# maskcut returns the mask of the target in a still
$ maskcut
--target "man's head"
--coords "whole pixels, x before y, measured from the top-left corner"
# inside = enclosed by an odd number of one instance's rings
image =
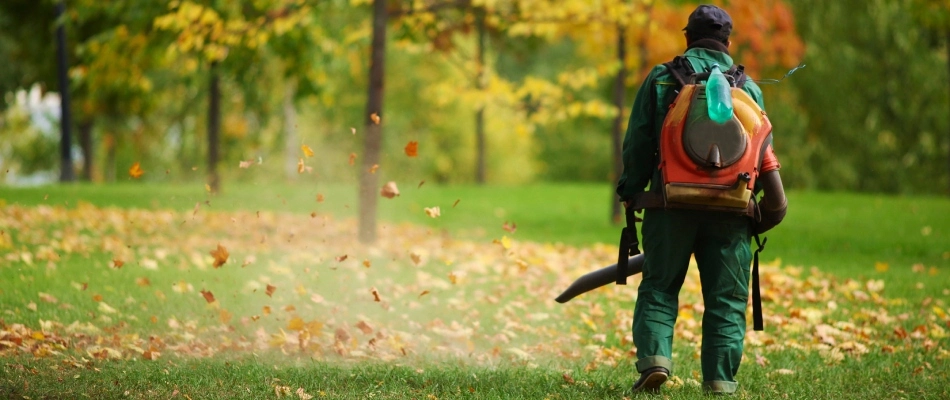
[[[713,5],[700,5],[690,14],[687,25],[684,29],[686,32],[687,43],[702,39],[713,39],[728,45],[731,32],[733,27],[731,18],[725,10]]]

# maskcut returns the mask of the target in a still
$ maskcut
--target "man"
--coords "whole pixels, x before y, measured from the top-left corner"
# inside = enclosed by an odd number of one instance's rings
[[[651,182],[649,192],[661,193],[662,179],[658,164],[661,128],[678,86],[667,65],[655,66],[639,89],[631,114],[623,146],[624,171],[618,183],[617,192],[629,212],[644,207],[642,234],[645,262],[634,313],[633,334],[638,360],[636,364],[640,377],[633,386],[634,391],[657,392],[673,370],[672,353],[673,328],[678,312],[678,294],[686,275],[691,254],[695,255],[701,279],[705,310],[702,324],[703,330],[701,360],[704,392],[730,395],[737,390],[736,376],[742,356],[752,254],[750,248],[751,235],[763,232],[778,224],[785,215],[786,202],[778,172],[779,165],[769,144],[760,167],[757,188],[766,190],[760,207],[750,206],[759,217],[755,219],[741,213],[735,212],[630,204]],[[729,52],[732,19],[722,8],[702,4],[691,13],[685,31],[687,49],[684,56],[694,72],[707,72],[716,63],[725,71],[734,64]],[[742,89],[763,109],[762,92],[752,80],[747,80]]]

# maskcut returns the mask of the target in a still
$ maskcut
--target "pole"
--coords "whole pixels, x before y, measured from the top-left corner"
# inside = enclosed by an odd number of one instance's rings
[[[57,63],[58,75],[58,80],[60,88],[61,110],[60,126],[61,130],[60,155],[61,169],[60,182],[71,182],[75,180],[75,176],[71,154],[71,129],[72,121],[70,109],[70,87],[68,73],[68,63],[66,51],[66,42],[65,21],[66,9],[64,1],[60,1],[57,5],[56,18]]]

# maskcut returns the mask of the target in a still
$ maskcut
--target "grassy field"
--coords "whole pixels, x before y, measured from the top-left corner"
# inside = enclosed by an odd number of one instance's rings
[[[70,185],[0,190],[0,397],[19,398],[236,398],[622,398],[634,379],[629,327],[636,287],[606,287],[561,306],[550,300],[577,275],[611,262],[619,228],[608,223],[609,189],[606,185],[534,185],[525,187],[402,185],[400,197],[380,200],[380,243],[366,247],[355,242],[355,187],[314,183],[290,185],[230,185],[213,197],[198,185],[135,184]],[[787,221],[769,235],[763,277],[766,302],[766,333],[750,333],[740,379],[742,398],[947,398],[950,394],[947,302],[950,298],[950,201],[943,198],[909,198],[847,194],[791,193]],[[695,276],[691,275],[682,295],[676,345],[676,375],[664,393],[673,398],[699,398],[698,327],[702,307]],[[226,264],[216,267],[214,255],[219,245],[228,251]],[[424,208],[439,206],[439,218],[427,217]]]

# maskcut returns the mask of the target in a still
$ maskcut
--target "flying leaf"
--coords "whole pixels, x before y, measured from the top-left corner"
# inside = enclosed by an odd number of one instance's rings
[[[395,182],[391,181],[385,184],[382,188],[380,192],[381,196],[391,199],[400,195],[399,191]]]
[[[201,295],[205,298],[205,299],[208,303],[212,303],[215,302],[215,298],[211,291],[200,290]]]
[[[245,161],[241,160],[243,161],[239,161],[239,168],[246,169],[250,167],[253,163],[253,160]]]
[[[355,135],[357,131],[355,127],[351,127],[350,130],[351,128],[351,132],[354,136]]]
[[[381,122],[381,117],[376,113],[372,113],[370,116],[371,119],[374,124],[379,125]]]
[[[421,261],[421,255],[414,253],[410,253],[410,258],[413,262],[414,264],[419,265]]]
[[[378,291],[374,286],[372,289],[371,287],[371,292],[374,298],[374,301],[377,302],[381,302],[381,299]]]
[[[340,256],[335,257],[335,259],[337,262],[341,262],[346,260],[348,257],[349,256],[345,254]]]
[[[371,263],[370,260],[365,260],[361,263],[365,266],[363,267],[369,268],[371,267]]]
[[[875,262],[875,270],[878,272],[887,272],[889,269],[889,264],[885,262]]]
[[[288,326],[287,329],[289,330],[296,331],[302,331],[305,325],[304,320],[299,317],[294,317],[288,322]]]
[[[425,208],[424,210],[426,214],[427,215],[432,218],[436,218],[440,216],[441,215],[440,208],[441,207],[435,206],[437,207]]]
[[[142,170],[139,162],[135,162],[130,168],[129,170],[129,174],[131,178],[136,179],[140,178],[144,173],[144,171]]]
[[[455,208],[456,206],[460,201],[460,199],[458,199],[453,203],[452,207]]]
[[[372,327],[366,323],[367,322],[360,320],[356,325],[357,328],[361,330],[364,334],[371,334],[373,331]]]
[[[270,315],[272,312],[272,310],[270,306],[263,306],[262,308],[262,312],[264,315],[265,316]]]
[[[370,175],[371,174],[375,174],[375,173],[379,167],[379,165],[378,164],[374,164],[369,170]]]
[[[349,156],[349,165],[354,165],[357,157],[356,153],[351,153]]]
[[[101,302],[103,300],[103,296],[99,294],[96,294],[92,296],[93,301],[97,302]]]
[[[418,154],[418,142],[414,141],[409,141],[411,142],[408,142],[404,149],[406,155],[410,157],[416,157]]]
[[[305,156],[308,157],[313,157],[314,155],[314,153],[312,149],[308,146],[304,144],[305,145],[301,145],[301,149]]]
[[[265,293],[270,297],[272,297],[272,295],[276,289],[278,287],[268,284],[267,283]]]
[[[428,290],[424,290],[417,296],[420,298],[425,295],[429,294],[431,292]]]
[[[425,182],[425,180],[421,180],[423,181],[420,181],[417,187],[417,188],[421,188],[421,187]]]
[[[297,169],[298,174],[302,173],[306,171],[306,165],[304,164],[304,160],[301,158],[298,160]]]
[[[141,277],[136,279],[136,284],[139,286],[143,287],[150,286],[150,280],[146,277]]]
[[[502,228],[506,231],[510,233],[514,233],[517,229],[516,223],[512,223],[509,225],[508,221],[505,221]]]
[[[450,272],[448,275],[448,277],[450,281],[453,285],[458,283],[458,276],[455,272]]]
[[[218,244],[216,249],[209,252],[210,255],[214,257],[214,261],[213,266],[217,269],[227,262],[229,254],[226,248],[219,244]]]
[[[317,194],[316,196],[316,200],[318,203],[322,203],[324,200],[324,195],[322,194]]]
[[[119,259],[114,259],[113,258],[112,263],[113,268],[119,269],[120,268],[124,265],[124,261],[123,261]]]
[[[349,340],[350,336],[346,330],[342,328],[338,328],[335,332],[335,338],[337,341],[344,342]]]

